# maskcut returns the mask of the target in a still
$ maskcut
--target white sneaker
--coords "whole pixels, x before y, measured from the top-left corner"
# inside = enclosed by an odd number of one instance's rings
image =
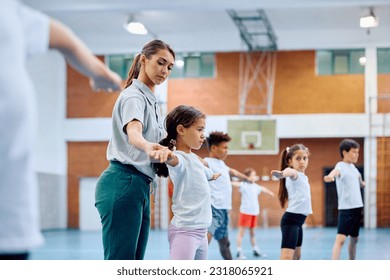
[[[258,249],[254,249],[253,251],[253,255],[256,257],[267,257],[267,254],[263,253],[259,250]]]
[[[245,259],[246,259],[246,257],[243,253],[239,251],[238,253],[237,251],[237,259],[242,259],[240,260]]]

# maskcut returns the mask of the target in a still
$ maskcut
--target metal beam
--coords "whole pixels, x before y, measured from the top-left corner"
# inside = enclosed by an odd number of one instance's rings
[[[276,67],[277,48],[276,39],[273,29],[264,11],[262,10],[242,11],[228,10],[229,14],[239,29],[242,42],[246,45],[247,51],[240,54],[239,81],[239,114],[272,114],[272,107]]]

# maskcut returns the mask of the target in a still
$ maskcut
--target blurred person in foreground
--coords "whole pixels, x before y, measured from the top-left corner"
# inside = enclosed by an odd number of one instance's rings
[[[37,180],[32,161],[34,140],[37,129],[37,114],[35,90],[26,66],[28,58],[32,55],[46,52],[50,49],[56,49],[62,53],[69,64],[78,71],[89,78],[91,87],[95,90],[119,90],[121,82],[121,78],[105,66],[71,30],[61,23],[40,12],[28,7],[16,0],[1,0],[0,5],[0,60],[2,64],[0,72],[0,130],[2,134],[0,138],[0,254],[0,259],[19,260],[27,259],[31,250],[44,242],[40,231]]]

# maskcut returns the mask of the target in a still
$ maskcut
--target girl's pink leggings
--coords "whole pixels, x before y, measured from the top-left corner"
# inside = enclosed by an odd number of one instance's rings
[[[190,229],[178,228],[171,224],[170,225],[168,231],[168,238],[170,246],[170,259],[175,260],[207,260],[208,250],[207,229]]]

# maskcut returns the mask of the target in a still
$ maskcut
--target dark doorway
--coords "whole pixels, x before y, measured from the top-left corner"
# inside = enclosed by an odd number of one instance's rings
[[[338,217],[338,202],[336,186],[335,182],[329,183],[324,182],[325,196],[325,226],[330,227],[337,227]],[[323,176],[327,175],[332,171],[334,167],[325,167],[323,170]],[[361,166],[356,166],[359,171],[362,175],[364,181],[364,168]],[[364,225],[364,210],[362,210],[361,224]],[[364,193],[363,189],[361,191],[363,200],[364,202]]]

